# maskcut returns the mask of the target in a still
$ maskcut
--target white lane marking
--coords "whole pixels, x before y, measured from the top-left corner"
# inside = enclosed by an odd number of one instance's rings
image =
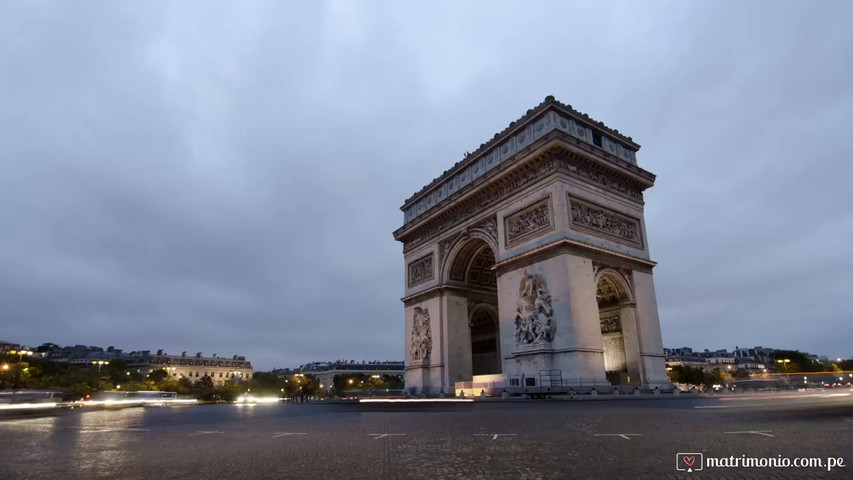
[[[374,436],[376,440],[390,436],[405,436],[405,434],[399,433],[386,433],[382,434],[371,433],[367,434],[370,436]]]
[[[766,436],[770,437],[774,437],[776,436],[765,432],[772,432],[772,430],[761,430],[759,431],[737,431],[723,432],[726,434],[752,434]]]
[[[301,433],[281,432],[277,432],[271,437],[274,438],[279,438],[284,436],[297,435],[306,435],[306,433]]]
[[[215,430],[211,431],[197,431],[196,433],[188,434],[190,436],[194,436],[210,434],[220,434],[224,433],[223,431]]]
[[[492,440],[497,440],[499,436],[516,436],[516,434],[493,433],[492,433],[489,433],[485,434],[473,434],[476,436],[492,436]]]
[[[714,405],[716,406],[694,406],[694,409],[712,409],[727,408],[731,408],[734,406],[726,405],[718,406]]]
[[[150,431],[150,429],[144,428],[109,428],[92,430],[81,428],[80,433],[98,433],[113,432],[132,431],[139,432]]]
[[[24,424],[30,426],[42,426],[53,427],[54,423],[50,422],[44,423],[46,422],[36,422],[32,419],[24,419],[22,420],[6,420],[0,421],[0,425],[11,425]]]
[[[594,434],[594,436],[618,436],[627,440],[630,440],[629,436],[640,436],[643,434],[633,433],[616,433],[612,434]]]
[[[447,398],[443,399],[359,399],[359,403],[457,403],[461,402],[466,403],[472,403],[475,401],[470,398],[464,399]]]

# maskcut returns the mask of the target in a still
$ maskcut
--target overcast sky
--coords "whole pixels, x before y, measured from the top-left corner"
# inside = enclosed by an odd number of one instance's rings
[[[403,258],[391,232],[403,223],[399,207],[405,199],[550,94],[640,142],[639,164],[659,177],[646,195],[646,219],[665,345],[715,349],[762,345],[839,356],[852,356],[853,229],[851,119],[853,115],[853,4],[846,2],[478,2],[292,2],[19,2],[0,4],[0,339],[35,345],[45,342],[246,355],[259,370],[330,359],[403,359]]]

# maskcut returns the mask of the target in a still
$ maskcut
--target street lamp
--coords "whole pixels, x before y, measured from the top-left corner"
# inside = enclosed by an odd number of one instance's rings
[[[22,360],[22,357],[25,355],[29,356],[33,354],[35,352],[28,350],[11,350],[10,353],[14,355],[14,354],[18,354],[19,356],[19,364]]]
[[[15,382],[15,388],[18,388],[20,384],[20,371],[21,373],[20,363],[22,363],[22,357],[25,355],[30,356],[35,352],[28,350],[11,350],[10,353],[13,354],[18,354],[19,356],[18,368],[16,369]]]
[[[94,361],[94,360],[90,363],[94,364],[92,365],[96,364],[98,365],[98,369],[99,377],[101,373],[101,369],[103,365],[107,365],[111,362],[102,360]]]

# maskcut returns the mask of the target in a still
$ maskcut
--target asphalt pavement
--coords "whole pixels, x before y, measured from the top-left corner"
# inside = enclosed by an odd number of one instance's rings
[[[0,420],[0,479],[394,479],[725,478],[853,478],[853,391],[831,391],[766,395],[736,395],[707,398],[571,402],[563,400],[514,402],[333,404],[329,403],[139,407],[116,410],[73,410],[53,416]],[[808,467],[725,468],[706,464],[708,458],[729,461],[812,461]],[[829,459],[837,465],[828,470]]]

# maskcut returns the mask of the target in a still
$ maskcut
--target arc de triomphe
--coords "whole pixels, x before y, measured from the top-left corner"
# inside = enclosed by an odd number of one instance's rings
[[[637,143],[550,97],[408,199],[403,205],[404,225],[393,233],[402,244],[406,265],[405,319],[407,388],[421,394],[455,393],[456,382],[489,382],[512,389],[550,385],[577,386],[631,384],[646,388],[667,384],[652,270],[656,263],[650,259],[643,216],[643,191],[652,186],[656,177],[636,164]]]

